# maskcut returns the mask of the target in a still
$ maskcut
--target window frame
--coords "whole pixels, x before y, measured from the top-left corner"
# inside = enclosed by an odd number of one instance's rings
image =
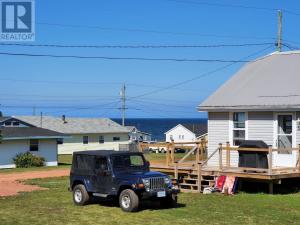
[[[39,150],[39,146],[40,144],[38,139],[30,139],[29,142],[29,151],[32,152],[38,152]],[[37,143],[32,143],[34,141]]]
[[[113,138],[113,142],[117,142],[121,141],[121,137],[117,136],[116,136],[114,137]]]
[[[234,140],[248,140],[248,112],[246,111],[233,111],[235,112],[230,112],[229,117],[230,117],[229,130],[230,141],[229,141],[231,146],[236,147],[238,147],[238,145],[234,145]],[[244,113],[244,120],[245,126],[243,128],[235,127],[234,124],[235,124],[234,119],[234,114],[236,113]],[[245,137],[244,139],[240,139],[234,138],[234,131],[244,131],[245,133]]]
[[[82,143],[83,145],[88,145],[89,144],[89,136],[88,135],[85,135],[82,137]],[[88,138],[85,140],[85,138]],[[87,141],[86,141],[87,140]]]
[[[100,135],[98,138],[98,143],[100,144],[104,144],[105,143],[105,139],[103,135]]]

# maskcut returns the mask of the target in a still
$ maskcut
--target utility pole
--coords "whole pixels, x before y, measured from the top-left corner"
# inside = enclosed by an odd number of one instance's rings
[[[126,106],[126,90],[125,83],[122,87],[121,94],[122,108],[121,106],[122,116],[122,125],[124,128],[125,124]]]
[[[41,112],[40,115],[40,126],[42,129],[43,125],[43,112]]]
[[[36,108],[37,107],[33,106],[33,112],[32,113],[34,117],[36,114]]]
[[[277,43],[277,51],[280,52],[281,52],[282,48],[282,11],[280,10],[278,10],[278,28]]]

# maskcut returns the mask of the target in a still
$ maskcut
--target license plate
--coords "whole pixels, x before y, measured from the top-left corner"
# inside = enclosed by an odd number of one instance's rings
[[[164,191],[161,191],[157,192],[157,197],[166,197],[166,192]]]

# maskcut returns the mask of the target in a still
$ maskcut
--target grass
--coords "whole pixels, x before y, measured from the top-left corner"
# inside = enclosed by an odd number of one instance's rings
[[[68,183],[68,178],[62,178],[40,179],[28,181],[29,183],[39,185],[49,189],[45,191],[37,191],[29,193],[24,193],[15,197],[0,198],[0,212],[1,224],[11,225],[26,224],[150,224],[170,224],[174,225],[179,224],[299,224],[300,218],[300,194],[278,195],[254,194],[239,194],[235,196],[224,196],[216,194],[209,195],[191,194],[180,194],[179,199],[179,207],[172,209],[162,209],[156,204],[147,204],[143,206],[141,211],[136,213],[124,213],[116,206],[104,203],[100,204],[94,204],[83,207],[73,206],[71,193],[67,191]]]

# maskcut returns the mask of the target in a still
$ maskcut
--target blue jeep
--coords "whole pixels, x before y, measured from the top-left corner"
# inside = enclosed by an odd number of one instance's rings
[[[99,150],[95,151],[89,151],[75,152],[73,155],[73,161],[70,176],[70,189],[73,193],[73,200],[76,205],[86,205],[92,197],[97,197],[109,199],[114,198],[118,198],[120,207],[127,212],[137,211],[139,206],[139,202],[144,199],[158,199],[164,207],[169,207],[176,206],[177,202],[177,195],[179,190],[174,187],[169,176],[159,172],[151,172],[149,169],[149,162],[146,161],[142,153],[127,152],[104,150]]]

